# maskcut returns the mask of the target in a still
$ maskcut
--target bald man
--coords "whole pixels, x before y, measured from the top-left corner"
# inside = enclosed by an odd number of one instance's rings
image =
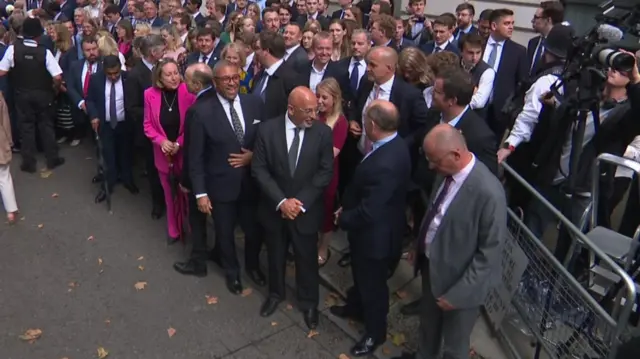
[[[396,108],[391,102],[383,100],[375,100],[365,109],[364,124],[367,138],[372,142],[372,151],[368,153],[357,167],[351,182],[344,192],[342,206],[336,213],[336,223],[348,233],[352,262],[351,262],[355,286],[349,289],[345,306],[333,306],[330,310],[335,316],[355,318],[364,321],[365,332],[362,338],[351,350],[352,356],[363,356],[371,354],[386,340],[389,291],[387,284],[388,269],[394,257],[396,243],[402,243],[406,220],[404,215],[411,172],[411,159],[406,143],[397,134],[399,115]]]
[[[422,221],[415,248],[409,257],[414,261],[416,274],[420,270],[422,279],[421,321],[416,359],[436,359],[442,352],[444,358],[457,359],[467,359],[469,355],[469,344],[471,332],[489,290],[500,280],[502,247],[507,233],[507,207],[503,187],[495,175],[468,150],[463,135],[454,127],[448,124],[438,124],[424,138],[423,149],[430,165],[438,174],[429,201],[430,205]]]
[[[397,131],[398,135],[405,140],[412,158],[412,165],[418,157],[421,135],[426,132],[428,108],[421,91],[406,82],[400,77],[395,76],[398,59],[396,51],[390,47],[379,46],[372,49],[367,55],[367,62],[366,75],[370,81],[363,82],[358,92],[357,98],[349,116],[350,134],[341,153],[340,159],[341,163],[340,172],[341,188],[345,188],[351,179],[355,168],[362,158],[372,150],[372,144],[365,134],[366,130],[363,126],[363,115],[365,110],[372,101],[377,99],[389,101],[394,104],[399,114],[399,121]],[[402,247],[401,242],[395,249],[395,259],[390,262],[390,272],[394,271],[400,259]]]
[[[189,191],[189,222],[191,230],[192,248],[190,258],[184,262],[176,262],[173,266],[176,271],[182,274],[202,277],[207,275],[207,271],[206,260],[208,256],[206,229],[206,215],[198,210],[196,198],[191,192],[192,188],[192,184],[189,175],[189,155],[183,157],[183,166],[180,184],[184,189]],[[185,74],[185,82],[189,91],[197,96],[196,102],[187,110],[185,119],[183,152],[188,154],[189,149],[191,142],[190,136],[191,132],[191,127],[198,113],[202,112],[208,99],[215,95],[215,90],[212,89],[213,71],[206,63],[197,63],[187,67]]]
[[[267,247],[269,271],[269,296],[262,306],[260,314],[264,317],[272,315],[277,309],[279,303],[285,299],[285,276],[286,256],[289,239],[293,247],[296,270],[296,293],[299,306],[303,313],[305,322],[310,329],[314,329],[318,322],[318,252],[317,248],[318,234],[322,226],[324,209],[323,192],[330,182],[333,174],[333,147],[332,132],[330,128],[317,119],[318,106],[316,97],[310,89],[305,87],[296,87],[289,96],[286,115],[261,123],[253,156],[252,173],[262,191],[258,207],[258,219],[264,227]]]

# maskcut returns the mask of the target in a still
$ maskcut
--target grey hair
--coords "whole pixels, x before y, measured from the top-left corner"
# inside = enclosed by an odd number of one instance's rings
[[[140,50],[144,57],[150,57],[152,50],[158,47],[165,46],[165,42],[161,35],[155,34],[148,34],[145,38],[141,45]]]
[[[394,132],[398,130],[399,124],[399,117],[397,109],[395,107],[391,110],[382,105],[378,103],[374,103],[368,107],[365,114],[374,123],[383,131],[388,132]]]
[[[371,43],[371,41],[372,41],[370,32],[367,31],[363,29],[355,29],[352,34],[352,39],[353,37],[354,36],[364,34],[368,42]]]
[[[192,67],[193,69],[192,79],[199,84],[204,87],[211,84],[213,79],[213,73],[211,69],[208,65],[201,63],[197,63],[190,65],[187,69],[188,72]]]

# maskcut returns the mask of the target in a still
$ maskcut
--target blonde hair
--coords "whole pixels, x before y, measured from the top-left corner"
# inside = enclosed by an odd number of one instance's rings
[[[98,36],[97,43],[101,56],[106,56],[110,55],[119,56],[118,46],[114,39],[109,35],[107,36]]]
[[[134,37],[140,37],[145,36],[151,33],[151,29],[152,30],[150,25],[146,23],[136,23],[134,31]]]
[[[434,73],[428,62],[427,57],[422,51],[414,47],[407,47],[400,52],[398,61],[397,74],[404,78],[408,82],[414,85],[418,83],[428,86],[431,86],[435,77]]]
[[[238,44],[234,42],[235,43],[230,43],[226,45],[223,49],[221,53],[221,57],[225,60],[227,53],[231,50],[236,51],[240,59],[240,64],[237,66],[242,69],[246,65],[246,61],[245,50]]]
[[[60,23],[54,24],[54,30],[56,33],[56,38],[55,47],[63,53],[67,52],[72,46],[72,39],[71,35],[66,26]]]
[[[320,91],[324,91],[333,97],[333,108],[328,115],[327,113],[326,124],[333,129],[338,119],[342,113],[342,93],[339,84],[336,79],[332,78],[327,78],[319,83],[316,88],[316,93],[319,93]]]
[[[177,50],[180,46],[180,35],[177,30],[174,24],[167,24],[162,26],[160,32],[165,31],[173,38],[173,43],[169,43],[165,41],[167,48],[169,51],[173,51]]]
[[[163,58],[157,62],[157,64],[153,67],[152,74],[152,87],[159,89],[163,89],[164,87],[162,80],[162,72],[165,66],[169,64],[174,64],[179,71],[180,67],[176,61],[170,58]]]

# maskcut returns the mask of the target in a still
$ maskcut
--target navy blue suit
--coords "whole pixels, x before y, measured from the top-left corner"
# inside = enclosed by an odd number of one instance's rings
[[[420,49],[427,55],[429,55],[433,53],[436,46],[434,41],[430,41],[420,46]],[[449,51],[454,53],[457,55],[461,54],[458,48],[454,43],[450,42],[448,42],[446,47],[445,47],[444,51]]]
[[[164,20],[158,17],[156,17],[150,25],[153,28],[155,28],[163,26],[165,24]]]
[[[534,76],[539,68],[543,63],[542,55],[537,59],[535,59],[537,49],[543,46],[544,39],[540,36],[537,36],[531,39],[530,39],[527,45],[527,51],[528,69],[530,69],[529,75]],[[540,50],[541,55],[543,50]]]
[[[409,151],[401,136],[397,136],[372,152],[357,165],[351,182],[347,187],[342,198],[342,212],[339,217],[338,225],[347,232],[352,258],[351,264],[355,285],[347,291],[347,311],[360,314],[364,318],[365,328],[365,335],[383,342],[386,336],[389,293],[387,285],[388,271],[397,248],[401,245],[406,224],[404,212],[411,173],[411,160]]]
[[[125,114],[125,120],[118,123],[115,129],[112,128],[110,123],[106,121],[106,95],[105,90],[107,81],[106,76],[102,70],[92,74],[86,100],[86,104],[88,115],[91,120],[95,119],[99,119],[99,126],[98,133],[101,139],[103,148],[102,155],[105,163],[106,171],[106,182],[112,189],[119,178],[124,184],[133,184],[132,167],[133,123]],[[127,73],[121,72],[123,98],[126,104],[125,88]]]
[[[74,123],[79,124],[83,122],[86,117],[85,113],[78,108],[78,104],[84,99],[84,91],[83,93],[84,84],[82,80],[82,73],[85,62],[85,60],[77,60],[68,65],[68,69],[63,69],[63,74],[67,89],[67,95],[70,101],[72,113],[74,119]],[[97,67],[94,73],[102,72],[102,66],[99,61],[94,64]],[[69,56],[74,56],[69,53],[73,51],[68,51]]]
[[[226,43],[219,41],[213,51],[211,55],[207,60],[208,65],[213,68],[218,61],[221,57],[221,53]],[[201,53],[198,51],[189,54],[186,60],[188,65],[196,63],[200,61]]]
[[[478,33],[478,28],[473,25],[472,25],[468,32],[464,33],[460,28],[456,28],[456,30],[454,30],[453,35],[457,42],[458,39],[459,41],[459,36],[462,36],[467,34]]]

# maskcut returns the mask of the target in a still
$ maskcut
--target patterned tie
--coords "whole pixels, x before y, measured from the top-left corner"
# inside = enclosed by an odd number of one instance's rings
[[[109,111],[110,121],[109,121],[112,129],[115,129],[118,124],[117,112],[116,105],[116,89],[115,82],[111,82],[110,92]]]
[[[489,56],[487,63],[490,67],[494,69],[496,62],[497,58],[497,54],[498,50],[497,51],[498,45],[499,44],[495,42],[491,44],[492,48],[490,53]]]
[[[446,176],[441,190],[434,202],[432,204],[425,216],[421,224],[418,239],[419,250],[418,253],[421,254],[425,252],[426,246],[426,237],[428,229],[436,215],[442,204],[449,190],[450,186],[453,181],[453,177]]]
[[[231,119],[232,121],[234,132],[239,143],[242,145],[244,144],[244,131],[239,117],[233,105],[234,105],[235,100],[230,100],[229,102]]]
[[[298,128],[294,128],[294,137],[290,148],[288,154],[288,158],[291,176],[293,177],[294,175],[297,163],[298,153],[300,141],[299,133],[300,129]]]

